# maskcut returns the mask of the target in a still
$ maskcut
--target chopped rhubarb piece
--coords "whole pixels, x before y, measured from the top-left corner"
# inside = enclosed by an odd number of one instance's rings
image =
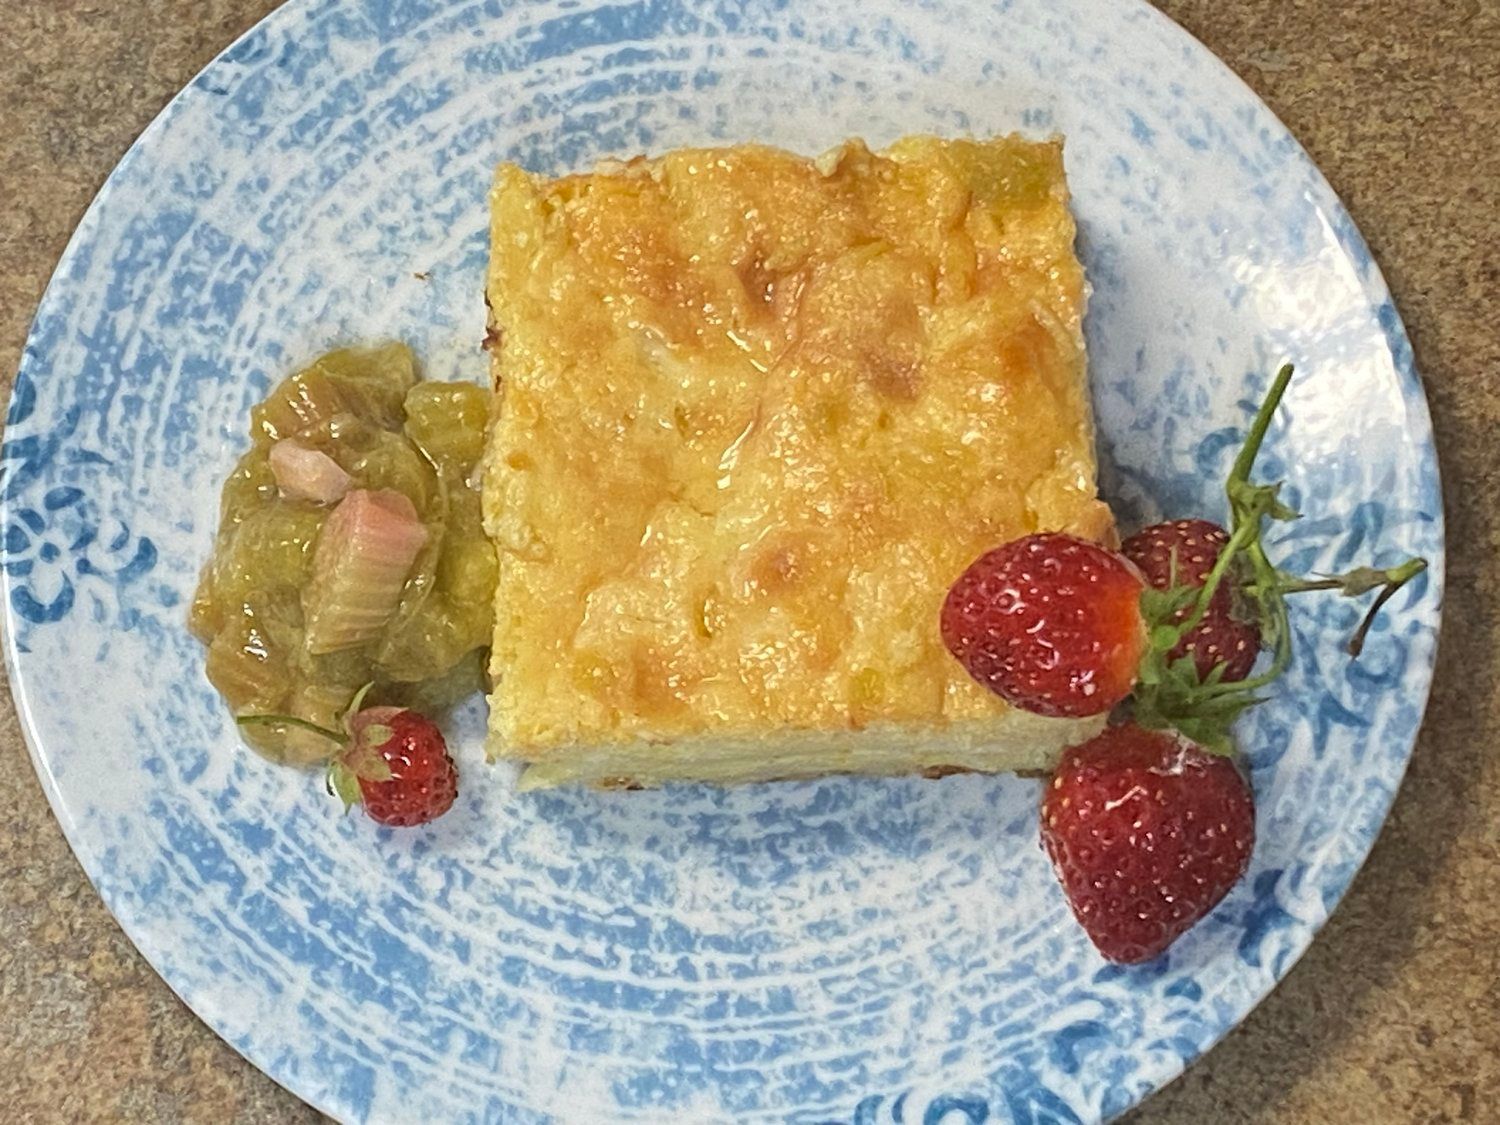
[[[355,647],[377,638],[397,608],[410,568],[427,540],[427,532],[410,500],[398,491],[355,490],[348,493],[329,516],[319,536],[314,555],[312,580],[303,595],[306,648],[313,656]]]
[[[281,494],[287,498],[325,504],[337,503],[348,492],[352,478],[326,453],[303,445],[295,440],[285,439],[276,443],[271,449],[268,458],[271,470]]]
[[[252,433],[257,431],[273,440],[285,438],[314,429],[349,408],[338,385],[318,363],[282,381],[263,402],[252,409]]]

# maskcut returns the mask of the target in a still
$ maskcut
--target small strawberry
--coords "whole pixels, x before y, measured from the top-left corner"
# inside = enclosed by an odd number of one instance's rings
[[[1165,591],[1178,587],[1201,588],[1230,539],[1226,530],[1203,519],[1182,519],[1148,526],[1125,540],[1120,552],[1135,564],[1155,590]],[[1200,680],[1206,681],[1217,665],[1223,665],[1220,682],[1242,681],[1250,674],[1262,645],[1260,627],[1250,614],[1242,615],[1235,603],[1235,581],[1222,582],[1214,592],[1200,621],[1185,632],[1166,657],[1170,661],[1191,656]],[[1194,611],[1194,605],[1182,605],[1171,612],[1170,624],[1182,625]]]
[[[362,803],[367,815],[378,823],[400,827],[421,825],[437,818],[449,810],[457,798],[457,770],[440,729],[429,718],[409,709],[388,706],[360,708],[369,685],[357,693],[342,720],[344,731],[334,730],[290,715],[241,715],[237,723],[294,726],[323,736],[335,745],[328,769],[327,788],[342,798],[346,808]]]
[[[335,773],[344,769],[354,778],[367,816],[379,823],[399,827],[422,825],[446,813],[457,797],[457,772],[440,729],[429,719],[413,710],[391,707],[374,707],[357,712],[350,721],[351,745],[331,768]],[[348,800],[348,782],[335,777],[331,785]]]
[[[1255,837],[1254,806],[1249,788],[1231,759],[1211,753],[1174,732],[1149,730],[1130,723],[1108,729],[1090,741],[1066,751],[1045,794],[1041,808],[1042,840],[1074,913],[1096,947],[1110,961],[1136,964],[1156,957],[1219,902],[1246,871]]]
[[[1097,544],[1057,532],[1028,535],[989,552],[971,564],[948,591],[939,623],[946,646],[973,677],[1017,707],[1050,717],[1087,716],[1109,711],[1130,692],[1148,640],[1139,605],[1144,583],[1133,565]]]

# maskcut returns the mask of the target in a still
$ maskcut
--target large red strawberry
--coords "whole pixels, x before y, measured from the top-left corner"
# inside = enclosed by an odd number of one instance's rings
[[[1101,953],[1115,963],[1135,963],[1153,959],[1206,914],[1225,896],[1246,870],[1255,839],[1254,808],[1250,790],[1232,760],[1208,752],[1175,732],[1149,730],[1131,723],[1107,729],[1091,741],[1066,751],[1043,798],[1041,838],[1077,919]]]
[[[1229,542],[1229,534],[1220,526],[1203,519],[1182,519],[1148,526],[1125,540],[1120,551],[1137,566],[1154,589],[1201,588]],[[1216,588],[1200,620],[1184,634],[1167,656],[1171,662],[1190,655],[1201,680],[1207,680],[1215,666],[1222,664],[1221,682],[1241,681],[1250,674],[1261,647],[1261,628],[1250,614],[1241,615],[1233,590],[1242,579],[1240,567],[1233,567]],[[1196,606],[1187,603],[1173,612],[1170,622],[1179,626],[1195,613]]]
[[[975,679],[1019,708],[1052,717],[1089,716],[1108,711],[1130,693],[1147,641],[1139,604],[1143,583],[1135,568],[1122,557],[1094,543],[1059,533],[1040,533],[1015,540],[981,556],[953,584],[941,610],[941,632],[947,647]]]

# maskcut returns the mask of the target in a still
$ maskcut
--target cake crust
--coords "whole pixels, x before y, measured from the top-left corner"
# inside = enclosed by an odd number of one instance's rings
[[[971,680],[943,648],[936,621],[947,586],[980,552],[1023,533],[1059,529],[1104,538],[1112,525],[1097,495],[1081,325],[1085,280],[1075,256],[1060,142],[952,141],[913,136],[876,155],[855,140],[815,160],[760,146],[674,151],[551,181],[502,165],[492,195],[492,260],[487,286],[498,407],[485,460],[485,521],[501,556],[492,660],[491,754],[533,762],[529,785],[581,780],[612,784],[941,769],[1045,768],[1060,747],[1098,726],[1023,717]]]

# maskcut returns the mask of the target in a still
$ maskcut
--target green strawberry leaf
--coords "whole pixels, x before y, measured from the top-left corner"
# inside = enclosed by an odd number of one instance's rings
[[[374,782],[388,782],[392,780],[393,774],[387,761],[379,755],[373,755],[371,760],[361,771],[360,775],[362,779]]]
[[[343,802],[345,812],[362,801],[362,795],[356,774],[342,762],[336,761],[330,765],[327,776],[327,783],[330,793],[338,796]]]
[[[361,735],[361,741],[368,747],[377,748],[383,746],[394,737],[394,731],[389,725],[378,723],[373,723],[363,728]]]
[[[1181,638],[1182,628],[1168,624],[1161,624],[1151,628],[1149,636],[1149,644],[1152,651],[1164,653],[1170,652],[1176,645]]]
[[[1262,516],[1279,521],[1293,521],[1300,518],[1301,514],[1280,501],[1279,496],[1282,486],[1282,481],[1270,485],[1254,484],[1248,481],[1231,479],[1226,486],[1226,491],[1232,511],[1244,512],[1251,517]]]
[[[1189,585],[1172,585],[1168,589],[1160,590],[1150,587],[1143,590],[1140,600],[1141,612],[1148,624],[1156,623],[1167,624],[1178,612],[1187,608],[1197,599],[1197,588]]]
[[[393,776],[389,764],[376,747],[381,744],[368,742],[362,739],[344,755],[343,764],[351,773],[359,779],[372,782],[386,782],[391,780]]]

